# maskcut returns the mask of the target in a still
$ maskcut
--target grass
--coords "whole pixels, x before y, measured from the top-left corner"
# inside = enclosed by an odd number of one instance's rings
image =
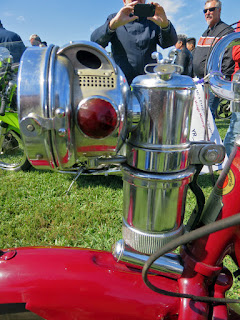
[[[122,203],[123,199],[122,186],[122,180],[120,176],[81,176],[73,185],[69,193],[65,194],[74,178],[71,174],[63,174],[47,171],[39,171],[32,168],[29,172],[14,172],[0,171],[0,209],[1,213],[0,236],[0,248],[24,246],[72,246],[89,247],[102,250],[110,250],[112,245],[118,240],[122,238],[121,232],[122,220]],[[207,199],[212,189],[212,181],[210,175],[203,175],[198,179]],[[188,192],[186,211],[186,217],[190,215],[195,205],[195,197]],[[223,140],[230,120],[216,120],[220,134]],[[239,297],[240,284],[235,280],[233,286],[227,295],[230,297]],[[235,271],[237,266],[228,258],[224,262],[231,271]],[[219,176],[215,172],[215,179]]]
[[[224,139],[225,135],[229,125],[230,121],[230,119],[225,119],[223,120],[217,119],[215,120],[220,136],[222,139],[223,141]]]
[[[32,169],[28,172],[10,172],[0,171],[1,182],[0,199],[1,214],[0,235],[0,247],[13,247],[18,246],[41,245],[80,246],[109,250],[117,235],[121,238],[122,196],[122,181],[120,176],[96,177],[81,176],[73,186],[69,194],[65,194],[71,183],[73,176],[69,174],[64,175],[52,172],[45,172]]]

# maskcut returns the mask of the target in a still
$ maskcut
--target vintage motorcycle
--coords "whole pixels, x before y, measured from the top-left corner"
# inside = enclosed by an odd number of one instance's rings
[[[215,320],[240,319],[240,313],[233,307],[238,300],[225,299],[225,294],[232,284],[232,274],[222,265],[223,258],[228,254],[240,266],[240,204],[238,197],[240,182],[240,140],[236,139],[236,145],[206,204],[200,188],[197,183],[197,177],[203,165],[210,165],[223,161],[225,148],[206,141],[190,143],[189,135],[195,85],[192,79],[177,73],[177,68],[166,61],[154,65],[154,72],[134,78],[130,89],[122,72],[101,46],[88,42],[73,42],[61,48],[54,46],[26,50],[20,63],[17,90],[20,129],[29,161],[35,168],[63,171],[73,170],[85,165],[95,173],[109,163],[121,164],[124,194],[122,239],[113,246],[112,253],[88,249],[50,247],[37,247],[2,249],[0,257],[0,310],[2,319],[120,319]],[[239,36],[234,33],[225,37],[215,45],[208,63],[208,81],[215,93],[225,98],[240,102],[239,81],[227,82],[221,74],[221,58],[226,47],[239,43]],[[187,188],[196,195],[197,205],[186,226],[183,225]],[[180,246],[179,254],[172,252]]]
[[[8,49],[10,45],[13,51],[19,44],[18,42],[12,43],[1,44],[0,49],[0,169],[12,171],[27,170],[30,166],[23,145],[19,128],[16,98],[17,76],[19,63],[13,63],[13,60]],[[8,44],[8,48],[4,46]]]

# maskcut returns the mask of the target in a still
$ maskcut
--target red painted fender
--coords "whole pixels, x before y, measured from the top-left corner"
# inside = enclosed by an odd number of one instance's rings
[[[150,290],[144,284],[139,270],[131,269],[123,264],[117,263],[109,252],[97,251],[74,248],[44,248],[35,247],[11,249],[0,257],[0,304],[21,303],[26,303],[26,309],[31,311],[46,319],[70,320],[75,319],[87,320],[116,319],[121,320],[140,319],[144,320],[177,319],[179,300],[169,297],[160,295]],[[176,280],[161,276],[152,275],[150,280],[160,287],[173,291],[178,291],[178,285]]]

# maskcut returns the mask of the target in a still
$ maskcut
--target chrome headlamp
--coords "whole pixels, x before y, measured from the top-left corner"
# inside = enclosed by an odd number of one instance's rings
[[[52,45],[46,48],[35,47],[27,49],[23,55],[20,66],[18,80],[18,103],[20,128],[29,160],[34,167],[45,169],[67,170],[78,167],[78,163],[83,163],[89,159],[115,156],[126,137],[127,131],[125,126],[126,110],[126,105],[129,99],[129,87],[124,75],[104,49],[97,44],[83,41],[69,44],[61,48]]]

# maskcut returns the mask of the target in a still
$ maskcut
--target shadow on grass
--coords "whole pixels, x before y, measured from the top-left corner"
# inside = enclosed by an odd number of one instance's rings
[[[102,185],[100,186],[108,187],[112,189],[121,189],[123,186],[121,173],[116,173],[118,174],[100,175],[80,175],[78,179],[73,183],[78,185],[78,187],[85,188],[91,187],[92,186],[96,187]],[[65,175],[70,182],[70,183],[74,180],[76,176],[75,174],[55,172],[50,170],[42,170],[31,167],[28,171],[39,174],[47,174],[45,173],[52,174]]]
[[[97,186],[102,186],[110,188],[115,190],[120,189],[122,189],[123,186],[122,177],[121,175],[110,175],[106,176],[96,175],[92,175],[88,176],[80,176],[75,183],[77,183],[78,186],[82,188],[87,187],[87,188],[92,186],[96,187]]]

